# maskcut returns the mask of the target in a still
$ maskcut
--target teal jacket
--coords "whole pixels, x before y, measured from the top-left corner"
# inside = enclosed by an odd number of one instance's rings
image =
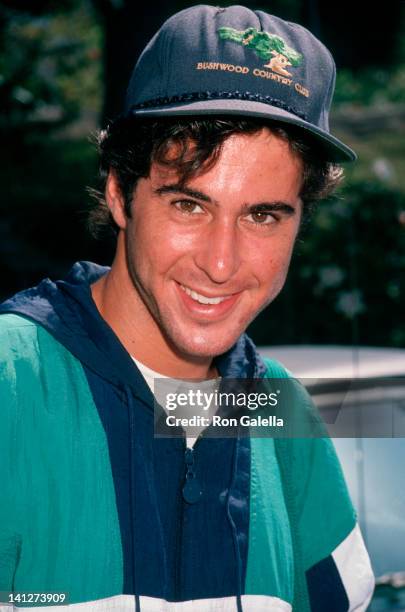
[[[271,437],[241,436],[217,438],[202,435],[191,450],[186,448],[184,437],[154,438],[153,395],[129,354],[97,311],[88,286],[108,270],[90,262],[77,262],[65,280],[53,282],[48,279],[0,304],[0,480],[2,487],[0,510],[0,591],[32,593],[67,593],[70,606],[55,596],[53,603],[61,610],[187,611],[284,612],[338,612],[365,610],[373,592],[374,577],[332,441],[327,437]],[[261,358],[250,339],[244,334],[227,353],[216,358],[216,365],[223,379],[290,379],[289,392],[297,409],[319,418],[305,389],[277,362]],[[182,495],[187,472],[197,480],[203,494],[193,503]],[[34,602],[18,600],[14,606],[33,607]],[[11,609],[0,603],[0,611]]]

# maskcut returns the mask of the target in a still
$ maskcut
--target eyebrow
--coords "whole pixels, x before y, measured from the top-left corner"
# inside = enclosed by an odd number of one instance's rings
[[[169,193],[178,193],[187,195],[194,198],[199,199],[206,202],[218,204],[207,195],[201,192],[179,184],[174,184],[170,185],[164,185],[154,190],[154,194],[163,195]]]
[[[288,216],[294,215],[297,211],[296,207],[289,203],[282,201],[274,201],[270,202],[262,202],[251,204],[244,204],[241,210],[245,213],[254,211],[259,212],[275,211],[283,213]],[[212,203],[218,205],[217,201],[212,199],[206,194],[197,190],[178,184],[172,184],[170,185],[164,185],[153,190],[155,194],[162,195],[171,193],[176,194],[183,194],[188,196],[208,203]]]

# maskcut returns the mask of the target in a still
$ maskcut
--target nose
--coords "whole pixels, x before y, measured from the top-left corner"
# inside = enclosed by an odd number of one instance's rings
[[[209,278],[214,283],[221,284],[225,283],[235,275],[241,264],[239,243],[238,238],[238,230],[235,224],[230,220],[224,220],[221,222],[217,220],[213,222],[203,235],[194,258],[197,267],[204,271]]]

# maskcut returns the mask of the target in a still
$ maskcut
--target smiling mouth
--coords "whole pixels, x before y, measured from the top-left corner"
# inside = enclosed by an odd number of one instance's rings
[[[224,301],[233,297],[235,294],[228,295],[215,297],[209,297],[201,294],[195,291],[184,285],[180,284],[181,289],[195,301],[201,304],[210,305],[214,305],[219,304]]]

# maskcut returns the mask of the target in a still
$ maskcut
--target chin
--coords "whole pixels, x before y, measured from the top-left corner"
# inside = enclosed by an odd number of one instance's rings
[[[173,344],[174,344],[179,352],[193,359],[204,358],[213,358],[226,352],[233,346],[241,334],[242,332],[238,334],[233,333],[227,338],[221,337],[221,334],[217,334],[213,337],[209,334],[202,334],[200,335],[196,334],[191,337],[183,338],[179,335],[172,339]]]

